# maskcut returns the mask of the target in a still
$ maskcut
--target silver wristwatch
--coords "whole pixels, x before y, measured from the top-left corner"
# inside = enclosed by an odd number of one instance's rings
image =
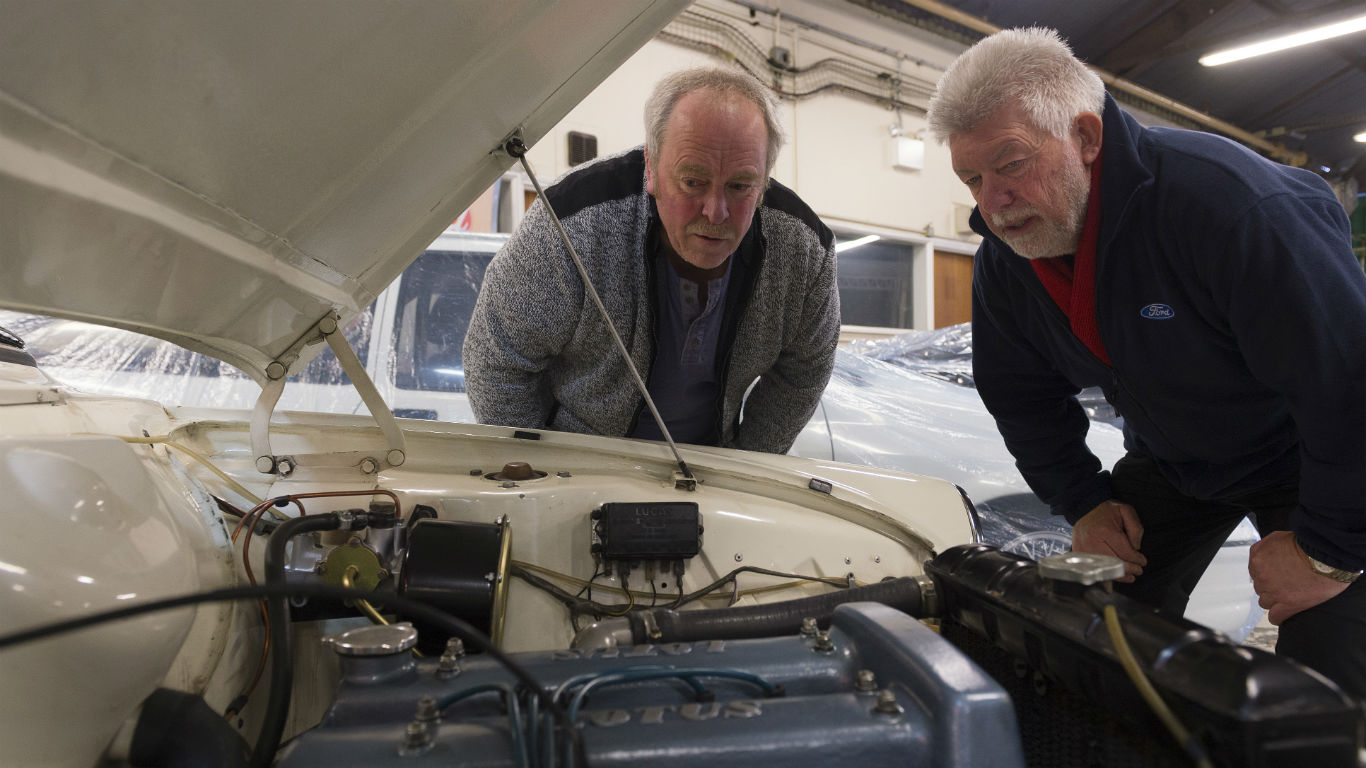
[[[1349,584],[1355,582],[1362,574],[1366,572],[1346,570],[1335,567],[1317,560],[1307,554],[1305,556],[1314,571],[1320,574],[1328,577],[1340,582]]]

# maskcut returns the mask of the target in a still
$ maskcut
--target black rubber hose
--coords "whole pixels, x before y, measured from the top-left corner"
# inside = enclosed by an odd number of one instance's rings
[[[876,602],[885,604],[919,618],[922,606],[920,587],[914,578],[903,577],[877,583],[784,602],[734,608],[687,611],[662,609],[634,612],[627,615],[635,644],[763,637],[794,633],[800,630],[803,617],[814,617],[823,626],[828,626],[829,619],[837,605],[853,602]]]
[[[270,626],[269,634],[271,647],[270,689],[263,724],[251,762],[252,768],[269,768],[279,746],[288,714],[292,690],[292,660],[290,651],[286,598],[282,595],[267,600],[267,610]],[[279,587],[285,584],[285,548],[291,538],[305,532],[335,530],[341,527],[340,517],[334,513],[296,517],[281,523],[269,540],[265,556],[266,585]]]
[[[244,768],[248,763],[250,751],[246,742],[230,724],[197,695],[168,689],[156,689],[144,703],[134,732],[128,762],[137,768]]]

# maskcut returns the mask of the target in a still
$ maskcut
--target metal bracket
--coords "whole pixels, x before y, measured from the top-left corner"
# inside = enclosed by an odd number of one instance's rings
[[[268,381],[262,386],[262,392],[254,408],[250,426],[251,444],[257,470],[264,474],[277,474],[281,457],[276,456],[271,449],[269,438],[270,418],[285,386],[288,363],[298,358],[298,353],[304,346],[326,340],[342,368],[349,377],[385,437],[388,450],[383,458],[390,467],[402,465],[406,458],[406,444],[405,437],[395,418],[344,335],[339,332],[339,316],[334,309],[322,318],[292,346],[267,368]],[[298,462],[291,456],[291,468]]]
[[[697,485],[697,481],[695,477],[689,474],[685,474],[681,471],[673,471],[672,478],[675,489],[687,491],[696,491]]]
[[[257,470],[265,475],[275,472],[276,460],[269,443],[269,429],[270,417],[282,393],[286,381],[282,376],[264,384],[253,411],[250,424],[251,444]]]

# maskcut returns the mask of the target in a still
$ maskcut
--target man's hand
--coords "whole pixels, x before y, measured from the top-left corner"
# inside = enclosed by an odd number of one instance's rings
[[[1267,609],[1269,622],[1275,626],[1295,614],[1326,601],[1345,590],[1349,585],[1313,571],[1291,531],[1275,531],[1250,547],[1249,572],[1261,607]]]
[[[1139,551],[1143,534],[1143,529],[1135,509],[1130,505],[1111,500],[1102,503],[1077,521],[1072,532],[1072,551],[1115,556],[1125,562],[1126,576],[1118,581],[1127,583],[1134,581],[1135,577],[1142,574],[1146,559]]]

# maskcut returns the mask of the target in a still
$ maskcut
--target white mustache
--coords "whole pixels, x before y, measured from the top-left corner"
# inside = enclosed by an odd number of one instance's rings
[[[1014,211],[992,214],[988,217],[992,226],[999,227],[1006,227],[1021,223],[1029,218],[1040,215],[1038,210],[1032,206],[1026,208]]]

